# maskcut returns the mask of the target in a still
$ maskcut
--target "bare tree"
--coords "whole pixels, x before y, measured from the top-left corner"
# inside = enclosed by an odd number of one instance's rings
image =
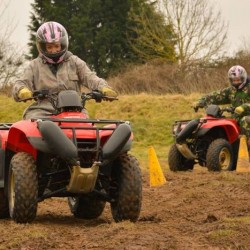
[[[9,2],[5,1],[1,1],[0,4],[0,28],[1,32],[0,37],[0,89],[9,85],[19,75],[19,69],[24,61],[24,57],[23,53],[18,50],[17,46],[11,43],[10,38],[15,29],[16,28],[13,20],[8,20],[6,16],[5,17],[5,13],[8,7]]]
[[[176,39],[176,51],[181,65],[186,65],[192,62],[192,64],[196,62],[200,63],[203,62],[207,62],[217,56],[222,50],[226,42],[228,26],[221,18],[221,11],[215,11],[213,6],[209,5],[209,1],[205,0],[159,0],[158,2],[162,11],[166,17],[168,23],[173,27]]]
[[[4,87],[9,84],[10,84],[12,80],[19,76],[19,69],[23,62],[23,56],[19,54],[15,50],[14,45],[3,39],[0,39],[0,88]]]

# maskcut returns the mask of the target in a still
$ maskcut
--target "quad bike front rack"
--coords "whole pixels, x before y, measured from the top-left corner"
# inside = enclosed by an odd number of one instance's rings
[[[128,121],[118,120],[102,120],[96,119],[66,118],[58,118],[44,117],[40,118],[31,119],[32,122],[38,121],[50,121],[56,123],[58,123],[58,127],[59,127],[63,130],[71,130],[72,132],[72,138],[70,138],[74,144],[77,148],[78,152],[96,152],[96,156],[97,160],[99,157],[99,153],[101,145],[100,144],[100,139],[99,135],[100,131],[114,131],[119,125],[124,123],[129,124],[129,122]],[[78,130],[90,130],[95,131],[95,139],[77,139],[76,132]],[[64,125],[68,123],[77,123],[78,125],[78,126],[66,125]],[[80,124],[90,124],[93,126],[79,126],[79,125]],[[101,125],[115,125],[114,127],[100,126]]]

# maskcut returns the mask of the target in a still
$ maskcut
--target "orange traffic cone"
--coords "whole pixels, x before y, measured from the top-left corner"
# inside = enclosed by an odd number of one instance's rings
[[[248,149],[246,137],[245,135],[241,135],[240,138],[239,148],[238,155],[238,159],[236,169],[237,172],[250,172],[249,154]]]
[[[150,187],[153,187],[162,185],[166,183],[166,180],[160,165],[155,152],[154,148],[151,145],[149,148],[149,162],[150,180]]]

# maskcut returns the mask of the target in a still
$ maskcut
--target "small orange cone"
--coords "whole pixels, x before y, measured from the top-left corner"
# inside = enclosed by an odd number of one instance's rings
[[[245,135],[241,135],[240,138],[239,148],[238,155],[238,159],[236,168],[236,172],[250,172],[249,154],[248,150],[246,137]]]
[[[166,183],[166,180],[160,165],[156,154],[154,149],[151,145],[149,148],[149,162],[150,180],[150,187],[153,187],[162,185]]]

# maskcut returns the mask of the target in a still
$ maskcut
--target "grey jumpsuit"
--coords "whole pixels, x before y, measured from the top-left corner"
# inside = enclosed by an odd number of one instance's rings
[[[81,87],[85,87],[91,90],[100,90],[103,86],[108,86],[107,82],[103,79],[98,77],[95,72],[91,71],[85,62],[78,57],[74,55],[70,52],[67,52],[65,56],[63,61],[57,65],[49,65],[42,57],[38,57],[30,62],[27,68],[26,68],[22,77],[16,81],[13,87],[12,93],[15,100],[18,101],[18,93],[22,88],[26,87],[32,91],[45,89],[49,89],[50,93],[57,93],[62,90],[75,90],[80,93],[81,91]],[[39,100],[33,103],[24,111],[23,118],[28,119],[46,115],[54,114],[55,110],[47,99],[41,101]]]

